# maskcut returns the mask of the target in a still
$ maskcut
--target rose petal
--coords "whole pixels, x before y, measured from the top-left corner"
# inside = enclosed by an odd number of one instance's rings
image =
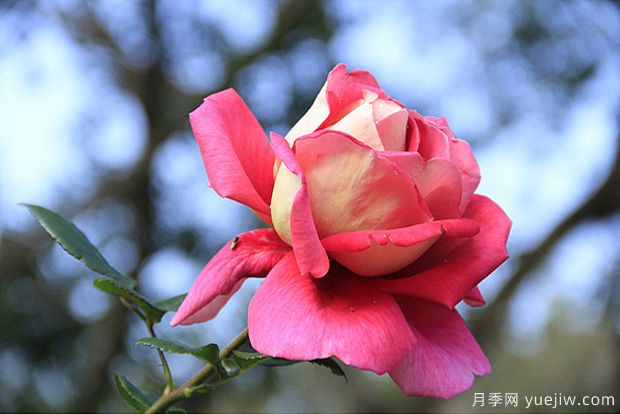
[[[413,122],[409,122],[409,126],[414,130],[410,133],[409,151],[416,151],[420,153],[424,159],[439,158],[450,159],[450,147],[447,135],[437,126],[433,122],[428,122],[419,114],[415,111],[409,110],[409,116]],[[413,148],[414,144],[418,144],[416,148]]]
[[[238,201],[263,214],[262,218],[270,215],[269,205],[274,182],[273,173],[274,154],[260,125],[241,97],[232,88],[208,96],[201,105],[190,114],[190,122],[199,146],[211,185],[220,196]]]
[[[309,360],[334,356],[349,365],[383,374],[405,357],[415,340],[395,300],[385,293],[351,274],[341,267],[333,266],[327,278],[316,279],[300,275],[293,255],[289,255],[273,268],[252,299],[249,307],[248,320],[250,341],[253,347],[262,354],[294,360]]]
[[[415,152],[387,151],[380,151],[380,155],[396,164],[400,169],[408,174],[419,190],[434,218],[439,219],[454,218],[462,216],[460,209],[462,190],[461,174],[458,169],[451,161],[440,158],[436,158],[424,161],[419,153]]]
[[[332,258],[360,276],[377,276],[389,274],[398,271],[416,260],[437,241],[443,233],[448,237],[471,237],[479,231],[479,224],[473,220],[463,219],[436,221],[402,228],[380,231],[365,231],[342,233],[330,236],[322,240],[323,245]]]
[[[431,216],[415,186],[407,174],[403,173],[395,164],[381,156],[371,148],[345,134],[334,131],[320,131],[314,134],[305,136],[295,142],[295,155],[304,172],[308,188],[311,208],[319,235],[323,237],[342,232],[399,228],[430,221]]]
[[[323,246],[330,252],[354,252],[366,250],[374,243],[383,246],[390,244],[401,247],[405,247],[432,239],[443,234],[442,221],[432,221],[434,222],[423,223],[401,228],[386,230],[348,232],[335,234],[322,239]]]
[[[395,164],[413,180],[414,184],[424,169],[425,163],[420,154],[416,152],[392,151],[384,151],[377,153],[382,157],[386,158]]]
[[[439,303],[452,309],[473,288],[508,258],[506,244],[511,222],[499,206],[489,199],[475,194],[463,216],[479,223],[481,231],[472,237],[445,237],[440,240],[419,259],[411,265],[394,274],[394,279],[377,281],[383,289],[392,294],[412,296]],[[450,230],[444,225],[447,235]]]
[[[441,128],[444,133],[448,136],[450,149],[450,159],[457,167],[461,174],[462,186],[462,199],[460,205],[460,211],[464,212],[480,181],[480,174],[479,167],[468,142],[456,139],[454,134],[450,128],[447,121],[444,117],[438,118],[426,117],[425,119],[434,123]]]
[[[419,148],[420,142],[421,140],[420,131],[416,123],[416,118],[414,117],[415,111],[408,110],[407,130],[406,141],[406,152],[417,153]]]
[[[381,117],[376,126],[380,138],[385,149],[391,151],[404,151],[405,147],[407,124],[408,115],[407,111],[399,107],[397,104],[390,103],[399,109],[386,116],[380,115],[375,115],[375,120],[379,116]],[[388,102],[390,101],[378,100],[375,102],[381,102],[381,104],[374,104],[373,109],[378,106],[380,107],[384,106],[383,102]],[[392,106],[389,107],[393,110]]]
[[[334,124],[328,127],[328,129],[345,133],[354,137],[360,141],[377,150],[383,150],[384,146],[379,136],[373,115],[373,108],[372,104],[368,102],[364,102]]]
[[[272,201],[272,213],[275,230],[292,245],[298,265],[303,274],[310,274],[316,277],[323,277],[329,269],[329,259],[320,241],[310,205],[305,176],[286,140],[277,134],[271,133],[271,140],[274,150],[284,165],[279,171],[276,180]]]
[[[473,385],[474,375],[487,375],[491,370],[488,360],[456,310],[449,310],[439,305],[426,301],[399,297],[398,301],[417,340],[407,357],[388,373],[406,395],[449,398],[465,391]]]
[[[327,89],[329,81],[329,76],[327,81],[323,86],[309,109],[289,131],[285,137],[288,143],[292,146],[296,139],[301,136],[314,132],[325,120],[329,115],[330,111],[327,99]],[[336,70],[337,66],[332,72]]]
[[[358,106],[364,102],[364,93],[369,91],[380,97],[387,97],[372,75],[368,71],[356,70],[347,73],[347,66],[339,63],[329,74],[326,82],[311,107],[289,132],[286,136],[286,140],[292,145],[298,137],[305,135],[334,124]]]
[[[377,123],[387,118],[398,113],[401,117],[404,114],[407,118],[407,110],[403,108],[403,106],[396,101],[389,99],[381,99],[375,96],[375,99],[371,101],[373,112],[373,118]]]
[[[392,273],[413,262],[425,252],[444,232],[440,222],[430,222],[397,229],[381,231],[360,231],[335,234],[322,240],[323,245],[331,257],[355,273],[361,276],[376,276]]]
[[[200,273],[171,322],[172,327],[180,324],[185,325],[208,320],[215,316],[231,295],[236,292],[247,277],[264,277],[273,267],[280,260],[292,249],[280,239],[273,229],[259,229],[239,235],[237,239],[226,245],[210,260]]]
[[[183,320],[179,322],[177,322],[174,317],[171,322],[171,326],[182,325],[189,325],[208,321],[214,318],[230,299],[241,287],[247,278],[240,278],[227,293],[223,293],[216,296],[210,302],[200,309]]]
[[[379,99],[390,99],[381,88],[375,78],[368,71],[360,70],[354,70],[349,73],[346,72],[347,66],[343,64],[338,64],[330,73],[327,80],[327,88],[326,92],[328,104],[330,109],[329,117],[321,124],[318,129],[332,125],[336,122],[352,109],[352,105],[357,101],[363,101],[365,95],[369,92],[375,93]]]
[[[461,175],[455,165],[449,160],[438,158],[428,160],[424,165],[424,168],[415,181],[417,186],[434,218],[438,219],[455,218],[461,216],[460,206],[462,190]]]
[[[464,302],[470,306],[475,307],[477,307],[482,306],[486,304],[486,302],[480,291],[478,287],[474,287],[466,294],[464,298]]]

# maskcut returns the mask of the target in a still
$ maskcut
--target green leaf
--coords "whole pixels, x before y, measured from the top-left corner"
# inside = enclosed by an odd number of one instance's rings
[[[244,371],[249,369],[256,365],[260,364],[273,358],[263,355],[257,352],[250,352],[233,350],[234,357],[241,368]]]
[[[271,358],[262,362],[261,361],[261,365],[269,367],[274,367],[289,366],[300,363],[306,361],[301,361],[289,360],[281,358]]]
[[[265,366],[270,367],[285,366],[289,366],[304,361],[294,361],[281,358],[268,357],[260,353],[253,348],[249,342],[245,342],[247,343],[241,345],[239,350],[233,351],[233,354],[237,356],[237,359],[249,359],[264,358],[259,361],[259,364]]]
[[[114,374],[114,379],[117,390],[124,400],[140,412],[144,412],[149,408],[152,402],[147,396],[128,380],[126,376],[118,374]]]
[[[173,341],[165,340],[160,338],[146,337],[136,341],[136,345],[141,345],[149,347],[163,351],[163,352],[179,354],[191,354],[192,350],[183,345]]]
[[[84,263],[87,267],[100,274],[114,279],[129,289],[136,285],[136,281],[121,273],[111,266],[99,251],[76,225],[62,216],[48,209],[39,206],[27,204],[23,204],[55,241],[68,253]]]
[[[241,351],[233,350],[233,352],[234,356],[238,359],[247,360],[256,360],[263,361],[261,360],[271,359],[271,357],[267,356],[264,355],[257,352],[253,352]]]
[[[209,362],[213,365],[217,364],[219,360],[219,352],[220,354],[219,347],[215,344],[209,344],[199,348],[194,349],[195,355]]]
[[[247,358],[258,358],[262,357],[266,359],[258,361],[263,366],[273,367],[288,366],[303,362],[307,362],[324,367],[329,368],[331,372],[335,375],[343,377],[348,383],[348,379],[345,372],[338,362],[334,358],[316,359],[317,360],[303,361],[289,360],[281,358],[270,358],[256,352],[245,352],[233,351],[235,355],[239,354]]]
[[[106,293],[123,298],[137,305],[145,314],[148,319],[153,322],[159,322],[165,313],[165,311],[152,304],[145,298],[135,291],[126,287],[111,279],[103,278],[97,278],[93,281],[93,285],[98,289]]]
[[[154,302],[155,305],[160,308],[170,312],[176,312],[180,305],[187,295],[188,294],[182,294],[160,301]]]
[[[345,372],[338,362],[333,358],[326,358],[324,359],[319,359],[308,361],[313,364],[325,367],[330,369],[330,370],[334,375],[343,377],[348,384],[348,378]]]
[[[209,344],[205,346],[197,348],[192,348],[174,341],[167,340],[159,338],[146,337],[136,341],[137,345],[147,346],[156,349],[169,353],[182,354],[188,354],[207,361],[215,366],[218,362],[219,356],[219,347],[215,344]]]
[[[235,359],[231,357],[227,357],[220,361],[220,365],[222,369],[228,378],[236,376],[240,374],[242,370],[240,365]]]

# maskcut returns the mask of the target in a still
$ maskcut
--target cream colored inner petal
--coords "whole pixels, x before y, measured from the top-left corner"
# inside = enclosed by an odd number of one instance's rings
[[[402,176],[386,161],[375,156],[372,150],[360,146],[342,136],[331,134],[318,139],[299,141],[297,145],[297,157],[305,172],[312,210],[319,236],[323,237],[342,232],[363,230],[392,229],[424,222],[429,219],[419,208],[417,192],[411,185],[409,180]]]
[[[378,133],[373,115],[373,105],[369,102],[364,102],[328,129],[343,132],[348,134],[362,142],[377,150],[385,150]]]
[[[373,116],[376,122],[380,121],[395,113],[404,110],[399,105],[392,101],[383,99],[377,99],[372,102]]]
[[[283,164],[280,167],[275,180],[271,203],[271,208],[272,220],[274,228],[282,240],[291,245],[291,228],[290,221],[291,211],[294,199],[301,186],[301,179],[293,173]]]
[[[326,93],[327,81],[323,86],[309,110],[300,119],[287,134],[285,138],[291,147],[297,138],[304,135],[314,132],[325,120],[329,116],[330,110],[328,105]]]

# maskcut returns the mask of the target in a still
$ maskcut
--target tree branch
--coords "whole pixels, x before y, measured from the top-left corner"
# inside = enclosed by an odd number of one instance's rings
[[[499,292],[493,301],[480,312],[476,312],[471,324],[472,329],[480,341],[487,346],[494,343],[493,339],[499,334],[499,328],[506,315],[508,306],[512,297],[525,282],[534,275],[533,271],[537,269],[561,239],[576,226],[588,220],[602,218],[620,211],[620,152],[620,136],[619,134],[615,160],[606,180],[598,190],[578,208],[561,222],[539,245],[514,259],[518,264],[513,274]]]

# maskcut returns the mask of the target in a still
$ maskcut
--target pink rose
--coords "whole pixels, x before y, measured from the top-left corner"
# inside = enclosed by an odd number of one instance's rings
[[[262,354],[296,360],[308,360],[334,356],[349,365],[381,374],[388,372],[405,394],[448,398],[469,388],[477,375],[490,373],[490,364],[454,307],[462,300],[474,307],[485,303],[476,285],[507,259],[506,243],[511,223],[502,210],[488,198],[474,194],[480,179],[478,165],[467,142],[456,139],[444,118],[424,117],[387,96],[370,73],[358,70],[347,73],[345,64],[333,68],[313,105],[284,138],[272,132],[270,142],[252,113],[232,88],[209,96],[189,117],[213,188],[222,196],[244,203],[273,228],[250,231],[221,249],[203,269],[171,323],[177,325],[211,320],[247,277],[266,277],[249,305],[248,324],[251,343]]]

